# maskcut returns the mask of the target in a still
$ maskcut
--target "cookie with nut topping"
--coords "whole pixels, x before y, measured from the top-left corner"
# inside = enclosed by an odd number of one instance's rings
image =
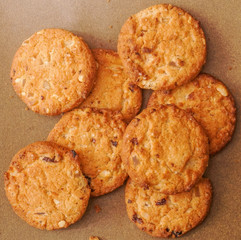
[[[79,107],[86,107],[105,108],[121,112],[125,120],[128,122],[137,114],[141,106],[142,100],[142,96],[141,89],[136,85],[132,83],[125,73],[120,59],[118,55],[115,51],[112,50],[98,49],[91,50],[98,64],[98,68],[97,73],[95,84],[90,94],[84,102]]]
[[[131,221],[135,223],[138,228],[147,233],[155,237],[170,237],[175,238],[181,236],[195,227],[203,221],[209,211],[212,197],[212,186],[208,178],[203,178],[188,192],[184,192],[173,195],[168,195],[160,193],[149,188],[150,189],[143,188],[137,185],[130,179],[128,181],[125,190],[125,200],[128,216]]]
[[[145,89],[160,90],[169,90],[189,82],[197,76],[206,60],[206,42],[204,33],[198,22],[189,14],[180,8],[166,4],[162,4],[152,6],[133,15],[125,22],[121,29],[118,40],[118,52],[125,68],[138,86]]]
[[[88,95],[93,85],[96,72],[96,64],[91,51],[83,39],[66,30],[58,29],[44,29],[32,35],[29,39],[25,40],[17,51],[13,60],[10,74],[13,86],[15,91],[22,100],[27,104],[28,108],[38,113],[46,115],[56,115],[70,110],[79,105]]]
[[[56,229],[65,228],[74,223],[82,217],[87,207],[90,195],[90,189],[86,180],[81,171],[78,155],[74,151],[60,146],[54,143],[46,142],[35,142],[20,150],[13,158],[9,168],[5,175],[5,190],[9,201],[15,213],[32,226],[41,229],[51,230]]]
[[[126,126],[125,122],[123,120],[123,116],[119,113],[108,110],[88,108],[74,110],[65,114],[51,131],[47,139],[60,145],[75,150],[80,158],[82,170],[88,181],[91,188],[91,196],[99,196],[110,192],[122,185],[127,177],[127,174],[124,168],[120,154],[123,136]]]
[[[200,74],[194,81],[170,91],[154,91],[149,99],[148,106],[151,107],[157,106],[161,104],[174,104],[183,109],[192,113],[194,117],[202,126],[206,132],[210,143],[210,154],[214,154],[222,149],[231,139],[235,128],[236,118],[236,107],[232,95],[225,85],[222,82],[207,74]]]
[[[173,105],[162,105],[156,108],[146,108],[129,123],[124,134],[121,154],[123,162],[128,173],[134,182],[143,187],[147,188],[151,187],[155,190],[165,194],[175,194],[181,192],[190,190],[202,176],[208,164],[209,156],[209,150],[208,139],[202,127],[197,122],[191,114]]]

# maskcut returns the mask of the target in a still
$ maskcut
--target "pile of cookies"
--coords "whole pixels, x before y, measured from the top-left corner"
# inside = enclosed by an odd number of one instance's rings
[[[18,152],[13,158],[8,171],[5,174],[5,188],[7,196],[15,212],[32,226],[48,230],[64,228],[80,219],[85,212],[90,196],[96,197],[110,192],[122,185],[129,175],[125,191],[125,201],[129,218],[142,230],[153,236],[162,237],[179,237],[200,223],[208,213],[211,203],[212,189],[210,181],[202,177],[208,165],[209,155],[220,151],[231,139],[236,121],[234,99],[222,82],[207,74],[199,74],[206,60],[206,40],[198,21],[182,9],[170,5],[160,4],[148,8],[130,17],[121,28],[118,41],[118,54],[112,50],[96,49],[91,51],[83,39],[65,30],[57,29],[47,29],[37,32],[23,43],[14,57],[11,70],[11,79],[15,91],[31,110],[41,114],[54,115],[65,113],[49,134],[46,141],[33,143]],[[141,107],[142,101],[141,89],[150,89],[154,90],[149,100],[147,108],[137,115]]]

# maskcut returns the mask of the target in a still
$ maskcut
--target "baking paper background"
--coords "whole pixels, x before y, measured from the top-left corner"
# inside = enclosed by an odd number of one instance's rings
[[[26,105],[16,95],[11,85],[9,74],[12,60],[14,55],[21,43],[35,32],[44,28],[61,28],[71,31],[84,38],[91,48],[107,48],[116,50],[118,34],[122,25],[129,16],[149,6],[159,3],[170,3],[184,9],[200,21],[206,35],[208,51],[207,62],[202,71],[211,74],[225,83],[235,98],[237,110],[237,126],[232,140],[221,152],[210,158],[209,167],[204,175],[211,179],[213,186],[213,200],[210,212],[203,223],[182,237],[182,239],[209,240],[215,239],[224,240],[228,239],[235,240],[241,239],[241,168],[240,164],[241,132],[240,126],[241,74],[241,1],[237,0],[226,1],[222,0],[185,1],[123,0],[71,0],[67,1],[61,0],[0,0],[0,87],[1,91],[0,98],[0,131],[1,135],[0,150],[0,240],[30,239],[41,240],[64,239],[73,240],[77,239],[88,240],[91,235],[97,236],[104,240],[130,240],[134,239],[143,240],[154,239],[137,228],[127,217],[124,200],[124,186],[102,197],[91,199],[87,211],[82,219],[66,229],[53,231],[44,231],[33,228],[18,217],[13,211],[5,195],[4,189],[3,176],[14,154],[23,147],[33,142],[46,139],[49,132],[61,116],[54,117],[42,116],[25,109]],[[94,208],[98,204],[102,210],[97,214]],[[148,97],[148,93],[144,92],[145,103]]]

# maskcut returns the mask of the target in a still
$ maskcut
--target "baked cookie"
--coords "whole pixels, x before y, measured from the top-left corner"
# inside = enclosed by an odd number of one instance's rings
[[[132,180],[144,188],[153,187],[153,189],[166,194],[175,194],[179,192],[190,190],[193,186],[202,176],[208,164],[209,155],[208,152],[209,148],[208,139],[204,131],[201,127],[191,115],[173,105],[162,105],[157,108],[146,108],[136,117],[131,122],[127,127],[123,139],[122,152],[121,154],[123,162],[128,173]]]
[[[18,95],[27,105],[30,109],[38,113],[46,115],[56,115],[68,111],[77,106],[87,97],[92,87],[96,71],[96,64],[93,55],[85,42],[79,37],[65,30],[59,29],[45,29],[36,33],[22,43],[15,55],[13,61],[10,75],[14,89]]]
[[[209,179],[203,178],[188,192],[184,192],[173,195],[165,195],[151,189],[142,188],[138,186],[130,179],[128,180],[125,191],[125,201],[128,215],[131,221],[135,223],[139,229],[155,237],[173,237],[171,238],[179,237],[202,222],[206,216],[210,207],[212,195],[212,187]]]
[[[35,142],[20,150],[12,159],[9,169],[5,174],[5,188],[6,194],[16,214],[32,226],[41,229],[51,230],[56,229],[65,228],[74,223],[82,217],[87,207],[90,195],[90,190],[87,181],[81,172],[78,155],[72,150],[61,147],[56,144],[48,142]]]
[[[121,112],[125,120],[128,122],[137,114],[141,106],[142,100],[142,96],[141,89],[130,81],[127,77],[125,73],[120,59],[117,53],[111,50],[98,49],[94,49],[93,54],[98,64],[97,76],[95,85],[87,99],[81,104],[81,107],[86,107],[105,108]]]
[[[220,150],[230,141],[235,128],[236,116],[236,110],[233,97],[224,84],[208,74],[201,74],[193,81],[185,85],[170,91],[154,91],[151,96],[148,103],[149,107],[157,106],[161,104],[175,104],[176,106],[192,113],[195,118],[202,126],[206,132],[210,143],[210,154],[214,154]]]
[[[130,76],[134,79],[137,85],[142,88],[156,90],[171,89],[184,84],[192,80],[200,71],[206,60],[206,42],[204,34],[198,22],[189,14],[180,8],[165,4],[160,4],[148,8],[137,13],[129,18],[122,27],[119,35],[118,44],[118,52],[121,59]]]
[[[82,170],[89,182],[91,189],[91,196],[99,196],[110,192],[122,185],[127,177],[127,174],[124,168],[120,155],[122,141],[123,135],[126,125],[122,119],[122,115],[119,114],[110,110],[93,109],[89,108],[85,108],[81,109],[77,109],[65,114],[55,126],[49,135],[47,140],[60,144],[76,151],[80,158]]]

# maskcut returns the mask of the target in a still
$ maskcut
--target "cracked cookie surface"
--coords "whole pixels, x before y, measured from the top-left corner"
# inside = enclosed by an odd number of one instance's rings
[[[121,152],[122,159],[129,176],[139,185],[147,188],[151,187],[160,192],[167,194],[173,194],[184,191],[188,191],[202,176],[208,164],[209,155],[209,151],[208,139],[204,131],[191,114],[184,111],[173,105],[162,105],[157,108],[146,108],[140,114],[135,117],[127,127],[123,137],[122,154]]]
[[[145,89],[159,90],[164,89],[171,89],[184,84],[192,80],[200,71],[206,60],[206,42],[204,34],[198,22],[189,14],[180,8],[171,5],[163,4],[152,6],[137,13],[130,17],[121,28],[118,40],[118,52],[125,68],[126,68],[128,73],[138,86]]]
[[[151,96],[148,102],[148,106],[151,107],[157,106],[161,104],[173,104],[193,114],[194,118],[199,122],[206,132],[207,136],[209,137],[210,147],[210,154],[213,154],[221,150],[231,139],[235,128],[236,116],[236,110],[233,97],[227,88],[222,82],[207,74],[200,74],[196,79],[189,83],[173,90],[167,91],[154,91]]]
[[[82,217],[87,207],[90,195],[90,189],[86,180],[81,171],[78,155],[70,150],[49,142],[35,142],[20,150],[12,159],[9,169],[5,174],[5,188],[6,194],[15,213],[23,219],[29,224],[37,228],[51,230],[56,229],[65,228],[74,223]]]
[[[141,89],[136,85],[132,83],[125,73],[120,59],[117,53],[111,50],[99,49],[91,50],[98,64],[98,68],[96,78],[96,82],[90,94],[84,102],[79,107],[86,107],[105,108],[121,112],[125,120],[128,122],[137,114],[141,106],[142,100],[142,96]]]
[[[151,189],[142,188],[138,186],[130,179],[128,180],[125,191],[125,200],[128,216],[132,222],[136,224],[139,229],[155,237],[179,237],[202,222],[206,216],[210,207],[212,195],[212,186],[208,178],[203,178],[188,192],[184,192],[173,195],[165,195]]]
[[[15,91],[28,107],[35,112],[46,115],[56,115],[68,111],[77,106],[87,97],[92,87],[96,71],[96,64],[91,51],[83,39],[65,30],[59,29],[44,29],[32,35],[29,39],[25,40],[17,51],[14,57],[11,69],[10,77]]]
[[[91,196],[97,196],[102,195],[110,192],[122,185],[127,177],[127,175],[122,162],[120,154],[123,135],[126,125],[121,114],[109,110],[105,110],[89,108],[85,108],[81,109],[77,109],[65,114],[55,126],[50,133],[47,140],[51,141],[74,150],[76,151],[80,158],[82,170],[89,182],[91,189]]]

